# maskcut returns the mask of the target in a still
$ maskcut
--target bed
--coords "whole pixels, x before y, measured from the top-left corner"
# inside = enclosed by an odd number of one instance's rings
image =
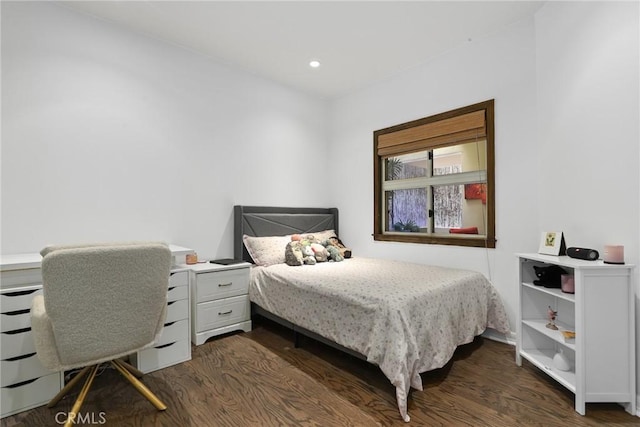
[[[410,388],[422,390],[420,373],[443,367],[451,358],[457,346],[468,343],[488,327],[505,334],[509,332],[507,316],[500,298],[493,286],[482,274],[477,272],[389,260],[363,258],[356,255],[341,262],[329,262],[292,267],[274,258],[268,262],[252,247],[254,256],[262,261],[252,267],[249,294],[253,313],[272,319],[298,332],[332,345],[378,366],[395,387],[398,409],[404,421],[408,422],[407,403]],[[299,208],[234,206],[234,257],[255,263],[243,239],[271,244],[276,255],[279,246],[284,254],[286,239],[292,234],[339,233],[337,208]]]

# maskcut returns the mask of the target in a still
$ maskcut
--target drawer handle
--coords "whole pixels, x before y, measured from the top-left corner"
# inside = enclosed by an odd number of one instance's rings
[[[15,330],[2,332],[4,334],[13,335],[17,334],[24,333],[31,331],[31,329],[29,326],[28,328],[24,328]]]
[[[34,289],[32,290],[21,291],[11,292],[7,292],[2,295],[13,297],[28,295],[38,291],[40,289]]]
[[[12,316],[20,315],[24,314],[28,314],[30,311],[30,309],[21,309],[23,310],[19,310],[7,312],[2,313],[3,315]]]
[[[26,359],[32,357],[36,355],[35,351],[34,353],[30,353],[23,355],[16,356],[11,358],[3,359],[3,361],[7,361],[12,362],[14,361]]]
[[[234,283],[232,282],[228,282],[230,283],[218,284],[218,287],[225,287],[230,286]]]
[[[228,310],[230,311],[223,312],[219,312],[218,315],[226,315],[231,314],[233,310]]]
[[[173,287],[169,287],[168,290],[169,292],[176,288],[174,285]]]
[[[168,306],[173,304],[177,301],[169,301],[167,304]]]
[[[24,381],[4,387],[5,388],[11,389],[23,386],[34,382],[40,378],[35,378],[33,379],[32,379]]]
[[[175,323],[177,322],[175,321],[167,323],[166,324],[165,322],[164,327],[168,327],[174,324]]]
[[[172,342],[167,344],[166,344],[154,347],[154,348],[158,349],[162,349],[173,345],[177,343],[176,342]]]

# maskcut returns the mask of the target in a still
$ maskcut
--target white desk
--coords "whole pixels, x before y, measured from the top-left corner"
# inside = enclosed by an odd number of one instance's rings
[[[22,270],[40,268],[42,258],[39,253],[24,253],[20,254],[16,254],[0,255],[0,271]],[[184,258],[186,255],[195,252],[191,249],[171,244],[169,245],[173,258],[173,265],[184,264]]]
[[[39,253],[0,255],[0,322],[1,354],[0,361],[1,381],[0,388],[1,418],[45,404],[64,387],[64,372],[51,372],[42,366],[37,357],[30,327],[30,315],[29,311],[33,297],[42,291],[41,262],[42,258]],[[179,265],[192,250],[181,246],[169,245],[173,258],[173,265],[169,282],[167,317],[162,335],[154,346],[138,352],[130,356],[130,360],[140,371],[149,372],[191,359],[190,330],[190,308],[189,270]]]

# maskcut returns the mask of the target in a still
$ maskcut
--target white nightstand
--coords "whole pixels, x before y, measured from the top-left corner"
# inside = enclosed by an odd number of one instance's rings
[[[201,346],[208,338],[236,330],[242,330],[248,333],[251,329],[250,306],[248,291],[251,264],[244,262],[239,264],[227,265],[222,265],[210,263],[197,264],[188,266],[191,270],[191,339],[193,344]]]

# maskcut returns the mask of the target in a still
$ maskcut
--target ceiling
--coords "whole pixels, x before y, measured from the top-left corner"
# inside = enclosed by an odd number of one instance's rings
[[[539,1],[370,1],[66,1],[61,4],[155,38],[198,52],[224,64],[235,67],[322,98],[331,99],[353,92],[426,62],[442,53],[496,32],[513,23],[532,16],[545,3]],[[321,61],[320,67],[314,69],[308,65],[313,58]]]

